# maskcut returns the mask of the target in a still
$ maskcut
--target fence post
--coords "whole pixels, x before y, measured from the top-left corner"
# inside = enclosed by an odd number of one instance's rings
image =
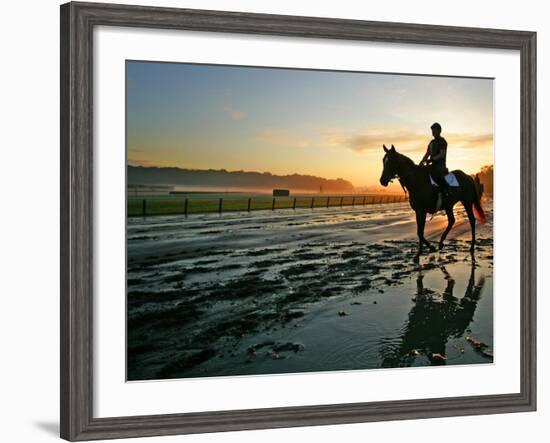
[[[250,212],[251,210],[251,198],[248,198],[248,200],[247,211]]]
[[[330,197],[331,196],[327,197],[327,200],[326,207],[329,208],[330,202]]]
[[[343,205],[343,197],[341,197],[340,200],[340,207],[344,206]]]
[[[315,208],[314,207],[314,197],[312,197],[311,202],[311,209]]]
[[[352,206],[355,206],[355,195],[352,200]]]
[[[188,211],[188,200],[186,197],[184,205],[184,213],[187,217]]]
[[[366,196],[364,196],[363,199],[362,205],[365,206],[366,202]]]
[[[273,197],[272,206],[272,210],[275,210],[275,201],[276,201],[275,197]]]
[[[219,206],[218,210],[221,215],[222,212],[222,206],[223,198],[220,198],[219,201]]]
[[[142,204],[142,208],[143,216],[146,216],[146,201],[147,200],[143,199]]]

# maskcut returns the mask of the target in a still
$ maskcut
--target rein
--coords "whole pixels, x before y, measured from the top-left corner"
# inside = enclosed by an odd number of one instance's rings
[[[401,186],[405,194],[405,196],[408,196],[408,190],[406,184],[404,183],[404,179],[408,179],[406,175],[402,173],[398,173],[394,176],[398,179]],[[403,168],[402,162],[402,158],[400,155],[399,160],[399,169],[402,170]],[[406,174],[409,176],[412,174]]]
[[[408,196],[408,192],[407,189],[400,178],[398,178],[400,184],[403,190],[406,197]]]

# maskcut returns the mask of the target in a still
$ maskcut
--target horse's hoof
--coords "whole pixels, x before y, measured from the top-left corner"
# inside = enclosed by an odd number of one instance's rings
[[[438,246],[438,250],[441,251],[443,249],[444,245],[443,243],[439,243]]]

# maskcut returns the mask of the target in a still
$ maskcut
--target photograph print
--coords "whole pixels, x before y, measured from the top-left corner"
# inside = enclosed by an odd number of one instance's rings
[[[493,79],[402,74],[138,61],[126,61],[127,244],[126,355],[128,381],[206,377],[361,370],[493,363]]]

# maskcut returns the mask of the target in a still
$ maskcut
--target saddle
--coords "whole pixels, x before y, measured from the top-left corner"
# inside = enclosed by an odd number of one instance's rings
[[[430,174],[429,176],[432,187],[434,191],[435,205],[434,210],[432,214],[436,213],[443,209],[444,209],[444,205],[443,196],[441,192],[436,192],[439,186],[435,180],[434,180]],[[457,188],[460,186],[456,177],[453,172],[448,172],[444,177],[450,189],[449,188],[450,193],[452,188]]]
[[[444,177],[449,187],[459,187],[459,184],[454,173],[450,172],[449,172]],[[433,187],[438,187],[437,183],[435,182],[431,176],[430,175],[430,180]]]

